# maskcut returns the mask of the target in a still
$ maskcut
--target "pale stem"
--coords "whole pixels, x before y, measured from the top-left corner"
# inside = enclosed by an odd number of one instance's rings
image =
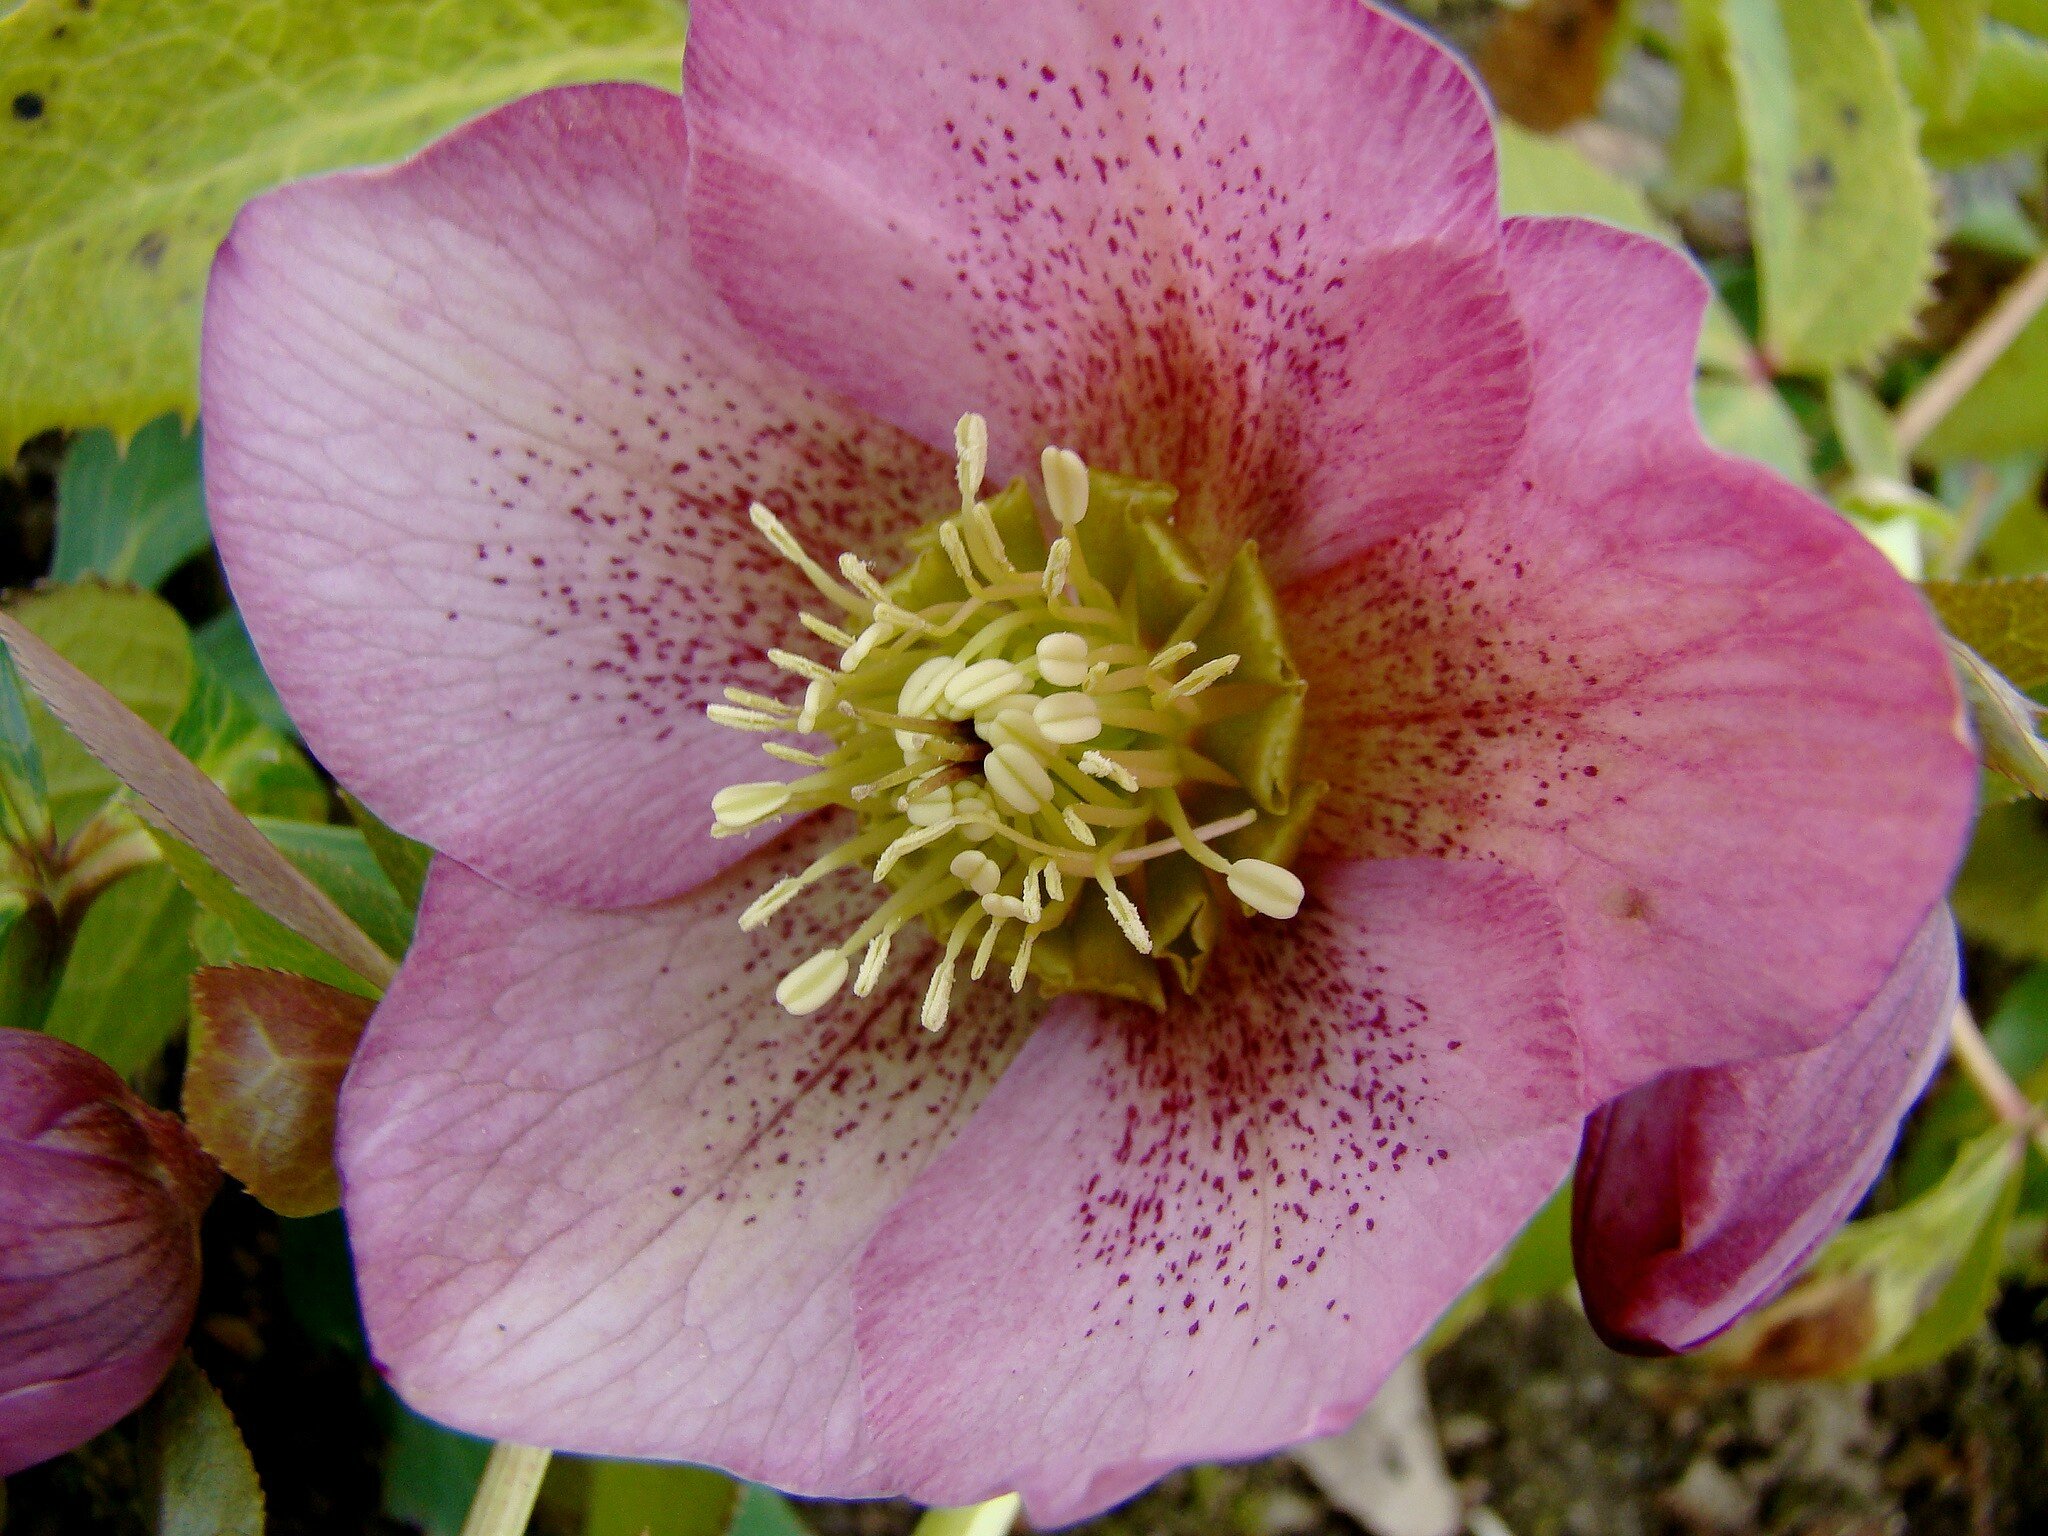
[[[2044,1157],[2048,1157],[2048,1115],[2031,1103],[1994,1055],[1966,1005],[1958,1002],[1951,1015],[1951,1040],[1957,1062],[2000,1121],[2027,1133]]]
[[[550,1450],[499,1441],[493,1447],[460,1536],[520,1536],[526,1530],[552,1454]]]
[[[1963,341],[1900,407],[1893,425],[1900,452],[1909,456],[1987,372],[2048,301],[2048,256],[2042,257],[2021,277]]]
[[[1011,1529],[1020,1511],[1021,1500],[1017,1494],[1007,1494],[977,1505],[927,1511],[916,1526],[913,1536],[1005,1536]]]

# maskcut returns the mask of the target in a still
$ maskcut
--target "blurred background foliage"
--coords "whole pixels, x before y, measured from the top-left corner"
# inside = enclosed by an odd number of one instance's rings
[[[1563,1191],[1429,1341],[1442,1435],[1424,1397],[1289,1469],[1198,1469],[1103,1524],[1114,1530],[1342,1531],[1353,1517],[1397,1536],[1444,1487],[1478,1536],[1507,1530],[2048,1530],[2048,1133],[2048,755],[2036,729],[2048,671],[2048,264],[2048,0],[1416,0],[1407,7],[1471,58],[1499,105],[1505,209],[1604,218],[1688,249],[1715,283],[1696,381],[1705,432],[1825,495],[1925,590],[1957,643],[1986,749],[1985,811],[1955,893],[1983,1046],[1974,1075],[1950,1066],[1915,1115],[1878,1190],[1789,1292],[1690,1363],[1630,1367],[1598,1356],[1570,1312],[1569,1211]],[[243,200],[287,178],[399,156],[492,104],[555,82],[617,77],[677,86],[685,16],[667,0],[0,0],[0,465],[0,577],[7,611],[155,726],[387,955],[404,952],[425,855],[338,794],[299,745],[234,612],[208,543],[196,406],[198,316],[208,262]],[[208,1217],[206,1290],[189,1360],[144,1411],[75,1454],[12,1480],[9,1532],[457,1532],[488,1447],[409,1414],[377,1380],[358,1328],[330,1158],[333,1096],[377,983],[263,913],[192,849],[151,830],[122,785],[63,731],[0,659],[0,1023],[45,1030],[97,1053],[155,1101],[178,1106],[237,1181]],[[563,1459],[550,1471],[535,1529],[592,1536],[770,1536],[909,1529],[904,1509],[804,1508],[706,1471]],[[1424,1435],[1390,1494],[1366,1464]],[[1784,1389],[1786,1379],[1876,1386]]]

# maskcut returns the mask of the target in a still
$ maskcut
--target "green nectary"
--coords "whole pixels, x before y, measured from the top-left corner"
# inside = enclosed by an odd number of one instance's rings
[[[925,1027],[942,1026],[961,959],[976,979],[999,962],[1017,989],[1030,974],[1046,992],[1089,990],[1164,1006],[1167,982],[1193,990],[1233,899],[1270,918],[1292,917],[1303,893],[1288,869],[1316,794],[1294,784],[1304,685],[1288,657],[1278,603],[1249,541],[1220,572],[1204,572],[1173,528],[1174,488],[1087,469],[1073,453],[1048,448],[1043,460],[1054,538],[1022,480],[980,500],[987,431],[974,416],[961,422],[961,509],[919,533],[901,572],[883,582],[851,554],[826,571],[763,506],[753,521],[844,615],[839,623],[805,615],[805,628],[840,652],[833,662],[778,649],[770,658],[806,684],[801,705],[735,689],[711,717],[736,728],[827,737],[825,751],[768,743],[769,754],[811,770],[793,782],[732,785],[712,802],[721,833],[834,804],[855,812],[860,830],[800,873],[778,882],[743,914],[742,927],[757,928],[818,878],[862,866],[891,894],[854,932],[789,973],[777,996],[794,1013],[822,1007],[853,972],[858,995],[874,987],[900,926],[921,918],[947,946],[924,999]]]

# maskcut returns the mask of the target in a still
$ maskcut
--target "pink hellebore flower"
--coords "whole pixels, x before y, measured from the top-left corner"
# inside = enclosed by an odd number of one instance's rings
[[[175,1117],[144,1105],[104,1062],[67,1043],[26,1030],[0,1029],[0,1477],[60,1454],[105,1429],[144,1401],[168,1370],[190,1326],[200,1283],[199,1219],[219,1184],[219,1172]]]
[[[1939,903],[1970,814],[1975,772],[1937,636],[1916,597],[1845,522],[1764,470],[1703,446],[1689,404],[1703,280],[1668,248],[1582,220],[1501,220],[1487,109],[1463,69],[1413,28],[1356,1],[701,0],[681,100],[630,85],[557,90],[504,108],[397,168],[289,186],[246,209],[214,270],[204,338],[209,495],[223,558],[266,665],[323,760],[384,818],[439,849],[414,945],[344,1087],[339,1151],[372,1344],[411,1403],[471,1431],[602,1454],[708,1461],[803,1493],[965,1502],[1016,1488],[1041,1524],[1078,1520],[1186,1461],[1252,1455],[1336,1428],[1567,1173],[1595,1109],[1580,1257],[1603,1327],[1640,1347],[1681,1345],[1756,1299],[1844,1207],[1925,1071],[1955,974]]]

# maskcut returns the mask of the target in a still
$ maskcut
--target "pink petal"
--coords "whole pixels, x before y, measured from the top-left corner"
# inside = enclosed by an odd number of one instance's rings
[[[1580,1288],[1590,1320],[1616,1348],[1655,1353],[1694,1348],[1775,1291],[1853,1210],[1883,1166],[1902,1120],[1939,1062],[1958,983],[1955,931],[1945,908],[1929,918],[1880,992],[1840,1037],[1815,1050],[1733,1067],[1677,1072],[1620,1097],[1588,1121],[1574,1192],[1574,1246]]]
[[[1462,504],[1496,475],[1520,434],[1527,405],[1527,349],[1501,281],[1493,137],[1482,97],[1456,60],[1409,25],[1354,0],[1101,0],[1001,5],[984,0],[750,0],[698,6],[685,65],[693,141],[691,221],[701,256],[737,315],[806,373],[929,442],[943,441],[964,409],[988,414],[999,473],[1025,467],[1045,441],[1060,441],[1101,466],[1178,484],[1189,528],[1227,557],[1241,536],[1259,534],[1282,565],[1306,569]]]
[[[1332,866],[1312,882],[1312,905],[1290,923],[1251,922],[1216,958],[1201,994],[1164,1015],[1079,997],[1057,1004],[972,1122],[880,1226],[854,1277],[868,1412],[881,1453],[912,1497],[950,1505],[1016,1488],[1041,1526],[1082,1519],[1186,1461],[1248,1456],[1341,1427],[1360,1410],[1401,1355],[1554,1187],[1569,1161],[1578,1122],[1579,1056],[1563,1003],[1556,915],[1528,881],[1477,867],[1413,861]]]
[[[747,525],[748,498],[766,499],[830,554],[890,538],[951,484],[948,463],[761,359],[698,277],[683,236],[680,202],[686,152],[680,103],[655,90],[618,84],[546,92],[493,113],[397,168],[297,183],[249,205],[217,260],[208,296],[203,367],[209,504],[227,572],[270,675],[322,761],[388,821],[504,882],[569,904],[631,904],[683,891],[744,853],[744,844],[709,842],[709,794],[727,781],[762,777],[753,742],[705,722],[701,707],[728,683],[775,687],[761,650],[794,638],[802,584]]]
[[[145,1106],[100,1060],[67,1043],[27,1031],[0,1029],[0,1476],[71,1449],[111,1425],[148,1397],[175,1357],[193,1316],[200,1280],[199,1217],[218,1186],[219,1174],[174,1117]]]
[[[342,1095],[338,1151],[371,1344],[399,1393],[422,1412],[476,1433],[589,1453],[709,1462],[792,1490],[846,1496],[886,1492],[862,1421],[848,1272],[876,1222],[966,1116],[1013,1053],[1028,1016],[1001,987],[963,987],[949,1028],[934,1037],[915,1022],[931,946],[904,933],[884,985],[866,1004],[845,993],[812,1018],[792,1019],[771,1000],[779,975],[851,925],[875,899],[849,876],[750,936],[734,924],[740,907],[815,851],[822,831],[809,829],[668,906],[606,914],[549,908],[494,886],[445,859],[433,867],[414,950],[374,1019]]]
[[[1582,994],[1592,1088],[1605,1098],[1669,1069],[1808,1048],[1831,1038],[1873,994],[1948,883],[1970,820],[1976,775],[1953,680],[1921,598],[1844,519],[1763,469],[1700,445],[1684,395],[1702,286],[1684,260],[1654,242],[1574,220],[1537,220],[1510,225],[1509,264],[1537,348],[1538,402],[1528,440],[1500,495],[1286,594],[1309,691],[1308,775],[1332,781],[1315,835],[1355,855],[1489,857],[1539,877],[1561,901]]]

